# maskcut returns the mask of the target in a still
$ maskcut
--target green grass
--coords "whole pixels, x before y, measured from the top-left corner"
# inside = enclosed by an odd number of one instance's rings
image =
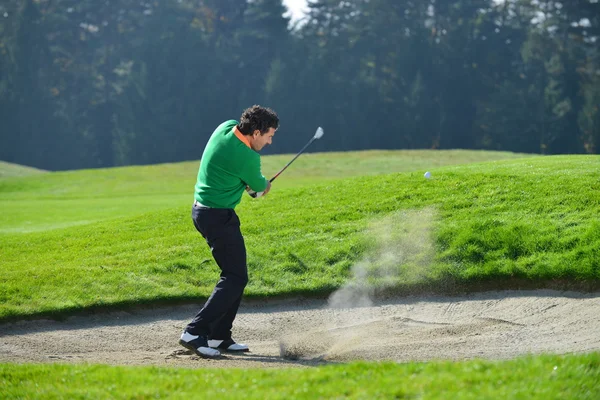
[[[52,399],[79,399],[96,398],[129,399],[169,398],[178,399],[198,398],[241,399],[287,399],[342,398],[365,399],[399,398],[440,399],[579,399],[597,399],[600,395],[600,353],[575,355],[524,357],[507,361],[481,361],[412,363],[404,364],[382,363],[361,363],[305,369],[270,370],[260,369],[221,369],[199,370],[147,367],[114,367],[98,365],[32,365],[0,364],[0,385],[5,399],[37,398]]]
[[[85,224],[183,205],[187,206],[191,201],[198,168],[198,161],[171,164],[60,172],[32,176],[0,179],[0,205],[3,211],[0,215],[0,234],[7,234],[41,231]],[[374,175],[430,169],[440,166],[526,157],[530,155],[512,153],[457,150],[439,151],[413,150],[409,151],[373,151],[338,153],[308,153],[297,159],[274,184],[276,189],[307,186],[342,178]],[[263,157],[263,172],[270,178],[291,159],[292,155],[275,155]],[[0,174],[4,171],[0,163]]]
[[[489,285],[499,288],[517,283],[537,287],[560,283],[597,286],[600,276],[600,185],[598,156],[552,156],[432,168],[433,179],[424,179],[421,171],[330,180],[324,183],[294,188],[279,188],[263,199],[253,200],[246,196],[238,209],[249,253],[250,283],[246,290],[247,295],[256,297],[329,292],[347,282],[353,265],[367,256],[373,269],[386,268],[385,289],[404,293],[416,290],[441,290]],[[92,307],[120,307],[151,302],[182,301],[208,296],[219,273],[207,247],[191,225],[189,201],[159,210],[113,218],[83,225],[37,232],[0,235],[0,320],[43,315],[59,315]],[[389,249],[420,249],[399,262],[391,263],[379,257],[381,242]],[[158,180],[154,171],[145,175],[142,168],[132,171],[154,182],[155,187],[174,185],[171,178]],[[8,197],[19,197],[23,193],[15,189],[31,184],[29,178],[12,182]],[[125,193],[129,179],[121,177],[112,181],[114,193]],[[368,278],[381,285],[381,272],[376,270]],[[425,238],[417,247],[411,241],[416,236]],[[68,178],[63,177],[67,189],[74,185]],[[40,193],[41,198],[51,190],[46,187]],[[138,178],[133,184],[143,191]],[[37,213],[51,212],[41,207]],[[384,221],[373,228],[375,220]],[[88,171],[88,179],[97,172]]]

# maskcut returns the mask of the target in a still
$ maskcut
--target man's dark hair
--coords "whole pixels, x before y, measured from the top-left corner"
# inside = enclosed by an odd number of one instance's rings
[[[245,135],[251,135],[255,130],[259,130],[262,135],[268,132],[270,128],[278,129],[279,125],[279,119],[276,113],[271,108],[262,107],[258,105],[255,105],[244,110],[240,118],[240,120],[237,126],[241,133]]]

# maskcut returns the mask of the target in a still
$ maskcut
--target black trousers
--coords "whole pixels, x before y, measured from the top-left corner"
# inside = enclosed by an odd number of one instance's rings
[[[192,217],[195,227],[205,239],[211,250],[213,256],[221,271],[220,278],[211,295],[202,308],[186,328],[189,333],[195,335],[204,335],[211,339],[227,340],[231,338],[231,329],[241,301],[244,289],[248,281],[245,244],[240,229],[240,220],[233,209],[206,208],[195,204],[192,209]]]

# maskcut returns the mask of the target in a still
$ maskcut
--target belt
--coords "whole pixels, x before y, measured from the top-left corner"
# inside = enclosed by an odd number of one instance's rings
[[[193,205],[198,207],[209,208],[211,208],[205,205],[204,205],[196,200],[195,199]]]

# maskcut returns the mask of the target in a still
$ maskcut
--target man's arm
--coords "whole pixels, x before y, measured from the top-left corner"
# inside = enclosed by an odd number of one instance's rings
[[[270,188],[270,182],[262,175],[261,170],[261,165],[259,157],[257,153],[256,157],[253,157],[245,163],[243,170],[241,172],[241,179],[252,191],[257,192],[263,192]]]

